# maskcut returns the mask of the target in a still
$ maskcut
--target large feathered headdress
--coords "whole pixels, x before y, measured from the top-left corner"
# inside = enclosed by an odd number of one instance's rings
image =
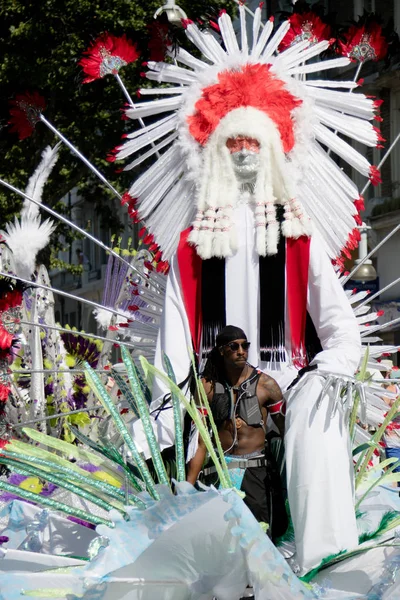
[[[329,41],[314,42],[307,39],[292,45],[280,53],[276,52],[291,24],[284,22],[273,35],[273,19],[262,28],[260,8],[254,12],[252,44],[248,41],[245,9],[240,5],[240,46],[229,16],[223,12],[218,20],[225,50],[210,31],[201,31],[190,21],[185,22],[187,36],[204,57],[201,61],[182,48],[169,52],[173,62],[149,62],[146,77],[168,86],[140,90],[141,95],[158,95],[158,99],[143,102],[125,111],[128,117],[134,119],[152,117],[151,124],[128,135],[125,143],[117,149],[116,158],[121,159],[140,153],[124,170],[130,170],[157,153],[159,159],[134,182],[129,192],[137,211],[167,259],[176,249],[181,231],[193,224],[191,239],[201,256],[227,256],[236,248],[230,213],[238,190],[227,158],[226,139],[240,134],[258,138],[265,159],[255,187],[257,247],[259,254],[275,253],[278,233],[274,207],[277,202],[285,206],[285,219],[281,232],[290,238],[309,233],[311,224],[320,231],[331,259],[338,258],[347,247],[354,247],[360,200],[356,186],[335,161],[331,153],[374,182],[379,181],[379,174],[363,155],[353,148],[351,140],[374,147],[382,140],[379,132],[372,124],[379,103],[360,93],[348,93],[357,87],[357,82],[305,79],[309,75],[349,65],[348,57],[319,61],[318,56],[329,47]]]

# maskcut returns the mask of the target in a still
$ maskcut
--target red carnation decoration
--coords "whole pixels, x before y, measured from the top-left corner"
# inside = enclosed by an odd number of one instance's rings
[[[84,72],[87,76],[82,83],[89,83],[110,74],[116,75],[122,67],[137,60],[139,56],[136,45],[129,40],[125,34],[121,37],[116,37],[106,32],[97,38],[93,43],[84,53],[86,57],[81,59],[78,64],[82,66]]]
[[[331,27],[323,22],[319,16],[311,11],[302,14],[298,13],[292,14],[289,18],[290,28],[283,39],[279,47],[279,51],[282,51],[291,46],[301,41],[310,41],[310,46],[324,40],[329,40],[331,36]]]
[[[351,26],[343,36],[343,41],[338,39],[338,52],[342,55],[363,63],[369,60],[377,61],[382,59],[386,56],[388,49],[388,44],[382,32],[382,27],[375,21],[370,20],[369,22],[362,24],[358,24]]]
[[[37,92],[30,93],[26,91],[26,93],[15,96],[15,99],[10,101],[10,118],[9,123],[11,126],[10,131],[18,134],[19,140],[22,140],[30,136],[33,132],[37,122],[40,121],[41,113],[46,107],[44,98]]]

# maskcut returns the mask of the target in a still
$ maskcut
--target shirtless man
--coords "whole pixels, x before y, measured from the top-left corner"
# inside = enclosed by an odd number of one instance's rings
[[[287,524],[279,476],[273,466],[270,455],[266,455],[265,442],[267,415],[270,414],[282,437],[284,432],[283,399],[281,390],[275,380],[265,374],[258,371],[247,362],[250,343],[242,330],[233,326],[226,326],[216,338],[216,346],[209,355],[203,374],[202,382],[207,395],[234,485],[246,493],[245,502],[258,520],[270,524],[270,536],[275,537],[283,533]],[[194,485],[206,459],[206,448],[200,437],[198,450],[189,464],[187,480]],[[212,467],[203,471],[206,476],[214,471]],[[272,513],[275,519],[272,524]]]

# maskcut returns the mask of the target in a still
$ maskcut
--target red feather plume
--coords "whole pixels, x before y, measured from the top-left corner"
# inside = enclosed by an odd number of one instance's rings
[[[290,28],[283,39],[279,47],[279,51],[282,51],[296,43],[306,40],[309,40],[311,45],[331,38],[331,27],[327,24],[325,24],[317,14],[311,11],[304,13],[295,13],[290,16],[288,20],[290,23]]]
[[[82,83],[89,83],[110,74],[116,75],[122,67],[137,60],[139,56],[136,45],[125,36],[117,37],[106,32],[98,37],[84,53],[86,57],[81,59],[78,64],[83,67],[83,71],[87,76]]]
[[[284,152],[288,152],[293,148],[294,142],[293,122],[291,116],[291,111],[301,104],[301,100],[293,96],[285,87],[284,82],[273,75],[270,70],[271,65],[265,64],[249,64],[244,66],[238,71],[224,71],[218,75],[219,82],[203,89],[202,95],[195,105],[195,113],[188,117],[189,129],[191,134],[199,144],[205,145],[209,137],[217,127],[221,119],[231,111],[238,108],[250,106],[267,114],[277,127],[281,138]]]
[[[385,58],[388,50],[388,44],[383,34],[381,25],[375,21],[371,20],[363,24],[358,24],[351,26],[343,36],[343,40],[338,40],[338,52],[343,55],[363,63],[369,60],[377,61]]]
[[[45,99],[36,91],[31,93],[27,92],[16,96],[15,99],[10,101],[10,115],[9,124],[11,125],[10,132],[14,132],[18,134],[19,140],[22,140],[30,136],[33,132],[37,122],[40,121],[40,116],[42,112],[46,107]]]

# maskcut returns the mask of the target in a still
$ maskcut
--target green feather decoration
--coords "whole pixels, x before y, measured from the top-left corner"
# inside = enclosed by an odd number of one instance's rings
[[[171,392],[171,396],[174,416],[175,440],[176,461],[177,477],[177,481],[185,481],[186,477],[186,471],[184,450],[183,437],[181,418],[180,402],[179,399],[175,393]],[[164,361],[167,373],[172,382],[176,385],[176,378],[170,361],[166,354],[164,354]]]
[[[362,533],[359,537],[359,544],[372,540],[378,537],[383,535],[400,524],[400,512],[392,510],[384,513],[378,526],[374,531],[370,532],[366,532]]]
[[[155,487],[155,483],[151,476],[146,463],[129,433],[127,428],[116,407],[112,401],[100,379],[96,371],[90,367],[89,363],[85,363],[85,375],[88,383],[96,396],[113,419],[115,424],[124,440],[127,447],[132,454],[133,459],[140,473],[142,478],[146,485],[147,490],[155,500],[159,500],[159,495]]]

